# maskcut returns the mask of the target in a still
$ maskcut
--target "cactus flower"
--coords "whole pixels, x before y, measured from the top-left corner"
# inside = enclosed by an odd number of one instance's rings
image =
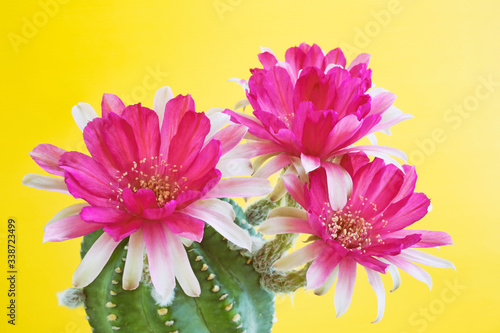
[[[357,264],[363,266],[367,273],[368,279],[378,298],[378,313],[375,323],[383,317],[385,302],[385,294],[380,274],[388,271],[392,274],[395,289],[400,285],[399,268],[431,287],[432,283],[430,275],[414,263],[444,268],[455,268],[451,262],[414,249],[426,248],[452,244],[450,236],[444,232],[404,229],[426,216],[431,203],[424,193],[414,193],[417,176],[414,167],[403,165],[403,171],[391,164],[386,165],[382,159],[376,158],[372,163],[364,153],[344,155],[339,165],[351,176],[352,182],[350,188],[340,188],[328,180],[329,165],[317,169],[309,174],[309,184],[302,184],[296,175],[288,174],[284,176],[285,185],[290,194],[306,211],[288,207],[277,208],[270,212],[269,219],[261,225],[260,231],[267,234],[303,233],[311,235],[309,244],[302,248],[285,256],[274,263],[274,267],[279,270],[287,270],[313,261],[307,272],[307,289],[315,289],[316,294],[321,295],[328,291],[337,279],[334,304],[338,316],[342,315],[349,307],[355,282]]]
[[[137,288],[143,271],[143,255],[146,250],[152,283],[159,295],[164,299],[174,290],[176,280],[188,296],[200,295],[200,285],[193,272],[183,245],[201,241],[206,222],[223,236],[240,247],[249,249],[252,243],[248,233],[233,223],[234,212],[230,204],[216,198],[240,196],[259,196],[269,193],[271,189],[267,180],[236,177],[251,173],[251,166],[248,160],[225,158],[226,154],[237,145],[247,130],[243,125],[228,125],[230,116],[220,113],[205,114],[195,112],[194,100],[188,95],[173,97],[169,87],[157,91],[153,111],[139,104],[127,106],[115,95],[104,94],[101,119],[89,104],[81,103],[73,108],[73,115],[83,134],[90,156],[76,151],[66,151],[48,144],[38,145],[30,155],[44,170],[57,177],[28,174],[22,183],[36,188],[67,193],[86,202],[68,207],[57,214],[45,228],[44,241],[60,241],[83,236],[101,228],[104,232],[91,248],[74,273],[73,285],[84,288],[96,278],[121,240],[130,236],[123,276],[123,288],[129,290]]]
[[[251,141],[236,148],[233,153],[237,156],[253,157],[262,156],[258,161],[256,169],[267,160],[266,164],[256,172],[255,176],[265,178],[293,163],[299,173],[312,171],[338,157],[350,152],[363,151],[372,156],[377,156],[398,164],[390,155],[406,159],[406,155],[397,149],[375,145],[351,146],[367,135],[375,143],[374,133],[378,131],[389,133],[389,127],[413,116],[404,113],[392,105],[397,96],[381,88],[372,88],[371,71],[368,67],[370,55],[362,53],[347,66],[343,52],[338,48],[325,54],[318,45],[301,44],[286,51],[285,61],[278,61],[270,49],[265,49],[258,55],[264,69],[253,69],[249,81],[234,79],[245,89],[249,104],[253,107],[255,117],[229,110],[225,111],[234,122],[245,125],[249,128],[247,138]]]

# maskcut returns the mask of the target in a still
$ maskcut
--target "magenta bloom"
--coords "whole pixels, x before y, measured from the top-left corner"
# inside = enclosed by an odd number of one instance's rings
[[[287,270],[313,261],[307,272],[307,289],[315,289],[316,294],[321,295],[330,289],[334,281],[338,278],[335,291],[335,305],[337,316],[342,315],[349,307],[356,277],[356,265],[360,264],[365,268],[369,281],[377,296],[379,305],[376,322],[382,318],[385,305],[385,293],[379,273],[391,272],[395,289],[400,285],[399,268],[431,287],[432,281],[430,275],[412,262],[444,268],[455,268],[451,262],[413,249],[439,246],[452,244],[450,236],[444,232],[404,229],[426,216],[431,201],[422,193],[413,193],[417,177],[414,167],[403,165],[404,172],[391,164],[386,165],[383,160],[377,158],[372,162],[362,153],[345,155],[339,164],[350,174],[353,183],[346,193],[328,181],[324,167],[319,168],[309,174],[310,184],[303,185],[294,174],[284,175],[286,188],[293,197],[306,211],[288,207],[276,209],[270,213],[269,219],[262,224],[260,231],[266,234],[303,233],[312,235],[310,244],[290,254],[275,262],[274,267],[280,270]]]
[[[229,116],[219,113],[208,115],[195,112],[194,100],[188,95],[173,98],[169,88],[161,88],[155,98],[155,111],[138,105],[127,106],[116,96],[105,93],[102,104],[102,118],[98,118],[91,106],[82,102],[72,110],[76,120],[83,131],[84,140],[91,156],[73,151],[68,152],[48,144],[38,145],[30,155],[46,171],[61,178],[33,175],[27,175],[23,181],[26,185],[43,189],[56,190],[67,193],[86,202],[71,206],[58,213],[45,229],[44,241],[60,241],[81,236],[102,228],[104,232],[91,248],[75,272],[73,282],[75,286],[84,287],[95,279],[120,241],[130,235],[123,280],[124,289],[136,289],[142,274],[144,248],[147,253],[152,282],[159,294],[164,298],[172,292],[176,279],[187,295],[199,296],[200,286],[190,266],[183,243],[200,242],[203,236],[204,222],[208,223],[230,241],[244,248],[251,248],[251,240],[247,233],[233,223],[234,213],[230,204],[216,199],[221,197],[265,195],[271,191],[268,181],[246,178],[220,179],[229,176],[240,176],[252,172],[248,162],[229,160],[223,156],[237,145],[246,132],[246,128],[238,124],[221,128],[229,122]]]
[[[347,66],[345,56],[338,47],[325,55],[318,45],[301,44],[286,51],[284,62],[279,61],[269,49],[258,55],[264,69],[251,69],[252,75],[247,83],[243,80],[238,81],[246,90],[248,100],[254,110],[254,117],[228,110],[232,120],[249,128],[247,138],[255,141],[240,146],[232,153],[236,156],[252,157],[264,155],[259,162],[259,166],[265,159],[273,158],[257,172],[256,176],[265,178],[292,163],[301,171],[308,173],[338,156],[355,151],[364,151],[370,155],[394,161],[388,154],[406,159],[405,155],[396,149],[372,145],[351,147],[355,143],[367,135],[374,140],[373,132],[380,131],[388,132],[389,127],[411,117],[392,106],[396,96],[380,88],[369,90],[372,86],[371,71],[368,67],[370,56],[362,53]]]

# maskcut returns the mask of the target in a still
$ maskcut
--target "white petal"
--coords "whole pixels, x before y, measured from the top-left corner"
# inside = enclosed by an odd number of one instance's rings
[[[350,305],[352,298],[353,291],[356,278],[356,261],[349,259],[345,259],[339,263],[339,274],[334,297],[334,304],[336,311],[338,317],[342,315],[346,312]]]
[[[331,288],[333,284],[337,278],[339,270],[339,265],[337,265],[322,286],[314,290],[314,294],[321,296],[327,293]]]
[[[319,157],[306,155],[302,153],[301,156],[301,161],[306,173],[308,173],[316,169],[320,166],[321,166],[321,161]]]
[[[260,196],[268,194],[272,191],[269,181],[266,179],[245,177],[243,178],[233,178],[223,179],[212,189],[205,195],[205,198],[239,197],[245,197]]]
[[[181,241],[185,247],[190,247],[192,245],[193,241],[193,240],[180,236],[179,237]]]
[[[258,169],[253,176],[257,178],[267,178],[279,171],[285,167],[291,164],[291,159],[285,154],[279,154],[279,155],[271,159],[263,166]]]
[[[331,205],[334,210],[342,209],[345,205],[351,192],[352,192],[353,184],[352,180],[348,173],[342,168],[332,163],[324,163],[323,166],[326,172],[327,180],[328,187],[329,199]]]
[[[223,236],[236,245],[246,249],[251,250],[252,242],[248,232],[242,229],[234,223],[235,214],[233,208],[229,203],[216,199],[207,199],[205,200],[199,200],[185,208],[181,212],[204,221],[209,224],[218,232]]]
[[[54,215],[51,220],[50,219],[44,227],[44,232],[46,228],[46,227],[51,224],[63,218],[73,215],[79,214],[84,206],[89,206],[88,203],[79,203],[67,207],[63,209]]]
[[[95,118],[99,117],[98,116],[94,109],[90,104],[86,103],[79,103],[73,107],[72,110],[72,115],[78,127],[83,131],[87,124]]]
[[[141,229],[131,234],[129,240],[126,260],[123,275],[123,290],[132,290],[136,289],[139,285],[141,278],[143,269],[145,244],[144,242],[142,229]]]
[[[313,234],[313,230],[308,221],[303,219],[288,217],[274,217],[263,222],[259,227],[259,231],[265,235],[279,234],[294,233],[302,233]]]
[[[170,87],[166,86],[158,89],[155,94],[154,99],[153,106],[153,110],[157,113],[159,120],[159,124],[162,124],[165,111],[165,107],[167,102],[171,99],[173,98],[173,93]]]
[[[396,266],[392,264],[386,260],[382,258],[376,258],[379,260],[389,265],[387,269],[387,270],[390,274],[393,281],[393,287],[391,291],[389,292],[393,292],[399,288],[401,284],[401,278],[399,272],[399,271]]]
[[[82,288],[90,284],[99,274],[108,261],[114,250],[120,242],[114,242],[113,238],[106,233],[103,233],[91,247],[77,268],[73,276],[73,285],[76,287]]]
[[[208,116],[208,117],[210,121],[210,130],[208,134],[205,139],[205,144],[209,142],[217,132],[221,130],[224,126],[230,123],[230,116],[221,112],[214,112],[213,114],[209,115]]]
[[[402,253],[398,256],[404,259],[428,266],[443,268],[451,268],[457,270],[452,262],[427,253],[412,249],[406,249],[401,252]]]
[[[432,279],[430,275],[425,270],[418,266],[412,263],[405,260],[399,255],[398,256],[386,257],[387,260],[395,265],[402,270],[406,272],[418,280],[427,284],[430,289],[432,289]]]
[[[292,207],[277,207],[269,212],[268,217],[268,219],[276,217],[288,217],[297,218],[305,220],[307,220],[307,212],[301,209]]]
[[[198,297],[201,292],[201,288],[191,266],[185,249],[179,237],[174,234],[164,225],[163,226],[167,241],[168,251],[172,261],[173,267],[175,270],[175,275],[181,287],[186,295],[193,297]]]
[[[250,103],[248,100],[249,99],[244,99],[242,100],[241,100],[235,103],[234,110],[239,110],[237,109],[243,108],[251,104]]]
[[[378,143],[377,139],[374,133],[370,133],[372,134],[368,134],[367,137],[372,145],[377,145]]]
[[[44,190],[54,191],[63,193],[70,194],[68,190],[67,186],[63,178],[56,178],[54,177],[35,174],[30,173],[24,176],[22,180],[22,184],[34,188]]]
[[[322,240],[318,240],[299,249],[281,258],[274,263],[273,266],[276,270],[285,271],[301,266],[317,258],[325,246],[324,242]]]
[[[173,268],[172,259],[168,251],[166,238],[163,227],[161,222],[149,222],[143,224],[142,228],[148,259],[150,273],[153,285],[160,296],[161,299],[167,299],[174,289],[175,287],[175,278]]]
[[[368,280],[372,288],[376,294],[378,303],[378,309],[377,316],[376,320],[371,323],[378,323],[382,318],[384,313],[385,307],[385,292],[382,280],[379,273],[375,271],[365,267],[366,273],[367,271]]]
[[[225,159],[223,158],[217,163],[216,168],[221,171],[221,178],[230,177],[239,177],[251,175],[253,172],[252,164],[250,160],[246,158],[233,158]]]
[[[262,53],[267,52],[273,54],[271,55],[275,55],[273,51],[269,47],[265,47],[261,46],[260,49]]]

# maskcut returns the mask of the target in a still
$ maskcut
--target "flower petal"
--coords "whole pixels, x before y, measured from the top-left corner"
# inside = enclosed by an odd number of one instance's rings
[[[234,223],[235,214],[233,208],[229,203],[215,199],[208,199],[204,200],[200,200],[190,205],[180,212],[204,221],[209,224],[218,232],[223,236],[236,245],[246,249],[251,250],[252,242],[248,232],[242,229]]]
[[[166,218],[162,220],[171,232],[179,236],[181,236],[200,243],[203,237],[205,223],[198,219],[192,217],[186,214],[183,214],[178,212],[174,212],[173,214]]]
[[[140,229],[135,232],[131,234],[129,240],[127,253],[123,275],[123,290],[132,290],[136,289],[139,285],[142,275],[144,259],[144,253],[145,245],[142,230]]]
[[[457,270],[452,262],[427,253],[411,249],[404,249],[398,257],[402,258],[406,260],[410,261],[429,266],[443,268],[451,268]]]
[[[83,207],[88,206],[88,203],[80,203],[72,205],[71,205],[63,209],[54,215],[51,220],[48,221],[44,228],[44,232],[46,228],[46,227],[51,224],[59,220],[69,216],[79,214],[81,211]]]
[[[321,166],[321,161],[319,157],[306,155],[302,153],[301,156],[301,161],[306,173],[308,173],[316,169]]]
[[[181,287],[186,295],[192,297],[198,297],[201,292],[201,288],[191,266],[185,249],[179,237],[175,235],[165,226],[163,228],[165,233],[168,250],[172,263],[172,267],[175,272],[175,276]]]
[[[294,233],[301,233],[314,234],[314,232],[307,220],[303,220],[298,218],[284,217],[274,217],[263,222],[259,227],[259,231],[265,235],[279,234]]]
[[[71,239],[83,236],[88,234],[99,229],[103,228],[103,224],[93,223],[89,223],[82,220],[80,216],[77,214],[64,217],[53,222],[46,226],[44,232],[43,242],[57,242]]]
[[[227,159],[221,158],[217,164],[216,168],[221,171],[221,178],[230,177],[239,177],[251,175],[253,172],[252,164],[250,160],[246,158],[237,158]]]
[[[328,187],[329,200],[331,205],[332,209],[336,210],[341,209],[346,205],[348,198],[352,192],[353,184],[351,178],[347,172],[337,165],[329,162],[322,163],[324,170],[325,168]]]
[[[163,300],[164,299],[171,294],[175,286],[175,280],[173,262],[172,257],[169,251],[163,226],[161,222],[152,222],[148,223],[145,223],[142,228],[144,237],[152,282],[154,287]]]
[[[244,126],[240,125],[229,125],[215,134],[212,138],[221,142],[221,156],[226,154],[240,143],[246,133],[248,129]],[[226,116],[228,115],[222,114],[220,114]]]
[[[60,168],[58,164],[60,158],[66,151],[50,144],[41,144],[36,147],[29,154],[30,156],[42,169],[51,174],[64,177],[64,170]]]
[[[139,158],[147,158],[150,163],[150,158],[158,156],[160,144],[160,138],[159,119],[157,115],[153,110],[143,107],[139,104],[128,106],[123,110],[122,116],[131,126],[134,134],[138,149]],[[154,162],[158,164],[158,161]]]
[[[99,117],[91,105],[87,103],[79,103],[73,107],[72,110],[72,114],[75,121],[78,127],[83,131],[87,124],[95,118]]]
[[[340,262],[339,273],[338,279],[335,291],[334,302],[335,307],[336,311],[338,317],[342,315],[346,312],[350,305],[352,298],[356,277],[356,262],[350,259],[346,258]]]
[[[268,219],[276,217],[287,217],[298,218],[303,220],[307,220],[307,212],[301,209],[292,207],[277,207],[270,211],[267,217]]]
[[[299,205],[305,208],[307,208],[304,197],[304,184],[298,179],[297,175],[291,174],[284,174],[281,178],[284,182],[286,189]]]
[[[343,260],[343,254],[327,246],[319,255],[314,261],[309,268],[306,275],[307,283],[306,289],[316,289],[322,287],[326,282],[336,267],[346,259]],[[355,262],[354,265],[355,268]]]
[[[43,190],[54,191],[67,194],[71,194],[70,193],[64,179],[30,173],[24,176],[22,180],[22,184],[30,187]]]
[[[125,105],[119,97],[113,94],[105,93],[103,96],[101,104],[102,112],[102,118],[104,118],[111,113],[116,113],[114,114],[120,115],[125,107]]]
[[[331,288],[336,279],[337,279],[339,270],[339,265],[337,265],[327,278],[323,285],[318,288],[314,289],[314,294],[318,296],[321,296],[327,293]]]
[[[269,181],[266,179],[244,177],[246,178],[232,178],[224,179],[220,180],[218,184],[207,193],[203,198],[212,198],[235,197],[245,197],[260,196],[268,194],[272,191]]]
[[[396,266],[402,270],[406,272],[418,280],[427,284],[430,289],[432,289],[432,279],[430,275],[424,270],[420,267],[412,263],[407,261],[398,255],[399,256],[386,256],[385,259]]]
[[[421,240],[416,244],[411,247],[415,248],[424,248],[440,246],[448,245],[452,245],[453,243],[450,235],[444,232],[438,231],[416,230],[406,229],[402,229],[404,230],[399,230],[391,233],[390,236],[393,237],[404,237],[411,234],[421,234]]]
[[[82,288],[90,284],[99,274],[109,259],[119,242],[115,242],[112,237],[105,233],[103,233],[91,247],[77,268],[73,276],[73,284],[75,287]]]
[[[153,110],[157,113],[159,121],[159,125],[163,123],[163,121],[165,111],[166,103],[173,98],[173,93],[170,87],[166,86],[158,89],[155,94],[154,99],[153,106]]]
[[[258,169],[252,177],[259,178],[267,178],[279,171],[285,167],[292,163],[292,162],[289,156],[285,154],[279,154],[279,155],[271,159],[263,166]]]
[[[274,262],[273,266],[276,270],[283,271],[287,271],[292,269],[303,265],[317,258],[318,256],[323,250],[327,246],[322,240],[318,240],[314,242],[305,246],[293,252],[286,255],[278,260]]]
[[[378,302],[378,309],[377,316],[376,320],[371,323],[378,323],[382,318],[384,313],[385,307],[385,292],[382,280],[378,272],[377,272],[365,267],[366,273],[367,271],[368,280],[372,288],[376,294]]]

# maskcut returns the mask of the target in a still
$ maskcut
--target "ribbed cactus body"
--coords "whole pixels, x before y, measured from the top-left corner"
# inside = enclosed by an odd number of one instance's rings
[[[137,290],[125,291],[122,287],[122,277],[127,251],[126,246],[128,239],[123,240],[115,250],[109,261],[96,280],[84,289],[86,296],[85,305],[90,326],[98,333],[117,332],[194,332],[198,333],[221,332],[254,332],[263,333],[271,331],[274,317],[274,295],[263,289],[259,282],[261,275],[255,271],[249,257],[243,255],[237,250],[230,250],[226,240],[210,227],[206,227],[202,243],[193,243],[187,250],[191,265],[201,285],[201,296],[196,298],[186,296],[180,288],[176,287],[174,300],[167,306],[158,305],[152,296],[152,287],[146,275]],[[248,231],[252,237],[261,237],[245,220],[245,215],[238,205],[229,199],[237,214],[235,222]],[[82,258],[102,232],[99,231],[84,237],[82,245]]]

